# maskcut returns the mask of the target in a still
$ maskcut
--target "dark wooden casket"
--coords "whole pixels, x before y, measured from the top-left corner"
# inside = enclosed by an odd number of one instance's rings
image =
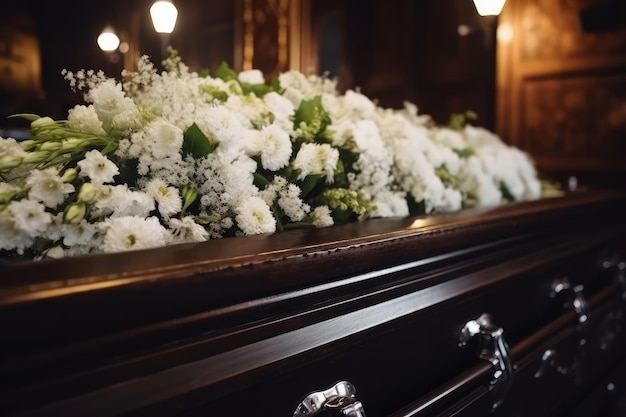
[[[374,220],[322,229],[292,231],[272,235],[228,239],[127,253],[35,262],[1,262],[0,319],[2,334],[0,409],[5,416],[306,416],[319,415],[370,416],[624,416],[626,391],[626,287],[624,273],[626,230],[626,197],[620,192],[582,190],[559,197],[449,215]]]

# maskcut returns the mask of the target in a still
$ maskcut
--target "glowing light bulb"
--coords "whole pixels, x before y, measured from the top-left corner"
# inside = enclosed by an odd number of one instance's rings
[[[159,33],[172,33],[174,29],[177,20],[178,10],[171,1],[163,0],[158,0],[150,7],[150,13],[155,31]]]
[[[108,52],[115,51],[120,44],[120,40],[111,27],[105,27],[101,34],[97,37],[97,43],[102,50]]]
[[[506,0],[474,0],[475,6],[478,12],[481,16],[499,15],[504,5]]]

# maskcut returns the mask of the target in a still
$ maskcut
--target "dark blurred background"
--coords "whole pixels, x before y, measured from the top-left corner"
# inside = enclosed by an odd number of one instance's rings
[[[61,70],[96,69],[119,79],[122,68],[133,70],[138,56],[146,54],[159,66],[165,43],[174,46],[192,70],[208,69],[213,72],[223,60],[238,70],[258,68],[271,77],[290,68],[338,77],[340,90],[356,87],[383,106],[399,108],[405,99],[418,105],[420,113],[431,115],[438,123],[447,123],[451,114],[471,110],[479,114],[476,123],[495,131],[506,141],[529,152],[545,175],[565,178],[574,175],[583,183],[622,185],[626,175],[626,1],[614,0],[508,0],[500,16],[481,17],[470,0],[174,0],[179,13],[174,31],[169,35],[156,34],[148,12],[154,0],[112,0],[99,2],[22,0],[5,2],[0,17],[0,136],[24,134],[24,122],[6,117],[23,111],[64,119],[69,108],[83,100],[61,76]],[[116,51],[104,53],[95,41],[105,26],[111,26],[123,43]]]

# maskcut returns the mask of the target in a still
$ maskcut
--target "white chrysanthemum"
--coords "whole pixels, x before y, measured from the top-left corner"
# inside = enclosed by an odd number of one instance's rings
[[[145,192],[129,190],[126,186],[118,186],[112,188],[112,192],[109,199],[108,203],[113,209],[112,217],[125,217],[129,216],[140,217],[147,217],[155,208],[155,200]]]
[[[261,70],[255,69],[250,70],[242,71],[238,74],[238,80],[245,83],[254,84],[265,84],[265,79],[263,74]]]
[[[267,170],[275,171],[288,165],[292,152],[292,146],[290,137],[282,128],[275,124],[272,124],[261,129],[258,134],[252,137],[247,147],[251,155],[260,155],[262,167]]]
[[[461,190],[472,200],[468,202],[470,206],[486,207],[498,205],[502,202],[502,194],[498,185],[488,174],[484,169],[479,158],[475,156],[470,156],[462,167],[460,174],[462,181],[460,185]]]
[[[439,128],[434,130],[433,136],[435,141],[445,146],[459,150],[464,149],[467,145],[464,138],[463,134],[459,131],[443,127],[445,128]]]
[[[292,70],[279,74],[278,78],[282,89],[284,89],[283,96],[291,101],[295,108],[298,108],[303,100],[309,100],[316,96],[318,92],[314,88],[308,79],[302,73]]]
[[[36,201],[28,199],[23,199],[18,201],[13,201],[8,205],[7,210],[11,214],[15,224],[15,228],[22,231],[32,237],[36,237],[45,231],[52,222],[52,215],[45,211],[45,206]]]
[[[77,164],[80,169],[80,176],[89,177],[92,183],[97,184],[104,184],[113,182],[114,177],[119,174],[119,168],[104,155],[97,150],[92,150],[85,153],[85,158],[77,163]]]
[[[77,105],[73,108],[69,109],[67,126],[71,129],[81,132],[99,135],[105,135],[102,122],[98,117],[98,116],[93,105],[86,106],[82,105]]]
[[[240,124],[244,127],[258,126],[262,126],[270,123],[271,119],[271,112],[265,104],[264,101],[251,92],[247,95],[230,95],[224,104],[224,106],[232,111],[241,118]]]
[[[335,223],[331,215],[331,212],[328,206],[323,205],[315,208],[311,214],[311,216],[313,223],[316,227],[326,227],[331,226]]]
[[[252,128],[249,120],[245,121],[237,112],[222,105],[205,108],[203,112],[198,112],[199,117],[197,124],[205,135],[216,140],[219,144],[218,150],[221,152],[239,153],[243,147],[246,129]]]
[[[146,143],[145,147],[149,150],[154,157],[159,159],[164,158],[171,154],[179,153],[183,144],[183,132],[181,129],[162,119],[157,119],[148,125],[145,129],[145,135],[144,139]]]
[[[307,175],[315,174],[326,175],[326,183],[332,183],[335,169],[339,159],[339,151],[327,144],[305,143],[301,147],[293,163],[294,168],[299,171],[298,179],[303,180]]]
[[[13,138],[4,138],[0,137],[0,158],[7,156],[15,156],[22,157],[26,156],[26,152],[21,148],[20,143]]]
[[[295,112],[294,105],[290,100],[276,92],[271,91],[263,96],[263,100],[268,109],[271,111],[275,119],[275,123],[279,124],[287,133],[291,134],[293,130],[293,121],[291,119]]]
[[[30,187],[29,194],[29,198],[43,203],[47,207],[54,208],[66,200],[68,195],[75,190],[73,185],[64,183],[59,175],[58,167],[50,167],[43,170],[34,169],[26,180],[26,185]]]
[[[20,254],[33,243],[34,239],[30,234],[18,228],[14,220],[11,209],[6,209],[0,212],[0,237],[0,250],[15,250]],[[19,206],[15,209],[20,210]],[[10,203],[14,204],[15,202]]]
[[[172,230],[174,238],[177,242],[183,243],[190,242],[199,242],[209,240],[209,234],[203,226],[195,222],[191,216],[186,216],[181,219],[176,219],[174,218],[169,220],[169,226]]]
[[[344,101],[343,105],[351,110],[351,114],[352,113],[356,115],[360,118],[367,118],[371,117],[377,106],[367,97],[359,92],[352,90],[347,90],[344,96]]]
[[[403,217],[409,215],[409,209],[406,197],[406,193],[402,192],[383,191],[373,196],[373,201],[377,208],[369,216],[373,218],[380,217]]]
[[[276,220],[273,216],[269,207],[261,197],[253,196],[242,201],[240,205],[236,209],[237,215],[235,219],[242,232],[247,235],[252,235],[266,233],[272,233],[276,231]]]
[[[94,88],[90,90],[86,97],[87,102],[92,103],[100,121],[102,121],[105,132],[113,126],[114,118],[118,115],[123,113],[139,115],[139,110],[131,98],[125,96],[121,85],[111,78],[101,83]]]
[[[160,213],[165,219],[169,219],[169,217],[181,211],[182,207],[182,198],[177,188],[167,185],[161,178],[154,178],[145,185],[145,192],[157,202],[157,206]]]
[[[103,242],[103,251],[108,253],[143,249],[162,246],[167,244],[169,239],[167,230],[161,225],[156,217],[145,218],[133,216],[128,216],[108,219],[100,225],[105,231]]]
[[[63,244],[68,247],[81,246],[86,246],[92,249],[96,249],[102,242],[97,236],[97,226],[84,220],[83,220],[78,224],[65,224],[61,225],[61,233],[63,236]]]

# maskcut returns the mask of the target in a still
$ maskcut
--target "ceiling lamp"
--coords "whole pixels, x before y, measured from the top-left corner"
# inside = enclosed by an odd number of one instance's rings
[[[474,0],[475,6],[478,12],[482,16],[496,16],[500,14],[504,5],[506,0]]]
[[[120,40],[111,27],[109,25],[103,29],[102,33],[98,36],[97,41],[98,45],[102,50],[107,52],[111,52],[116,50],[120,44]]]
[[[155,30],[159,33],[172,33],[176,23],[178,13],[177,9],[171,1],[165,0],[158,0],[150,7],[150,13]]]

